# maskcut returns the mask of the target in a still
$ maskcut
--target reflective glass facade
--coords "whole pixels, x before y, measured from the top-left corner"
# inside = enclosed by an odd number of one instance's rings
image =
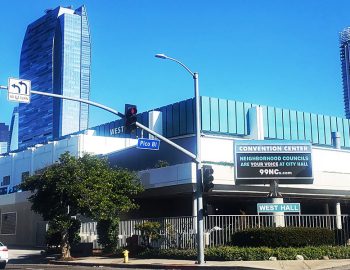
[[[13,111],[12,117],[11,119],[10,130],[9,143],[8,148],[8,152],[13,151],[18,149],[18,127],[19,123],[18,122],[19,120],[18,107],[15,107]]]
[[[7,151],[9,136],[9,126],[3,123],[0,123],[0,154],[6,153]]]
[[[248,109],[258,106],[263,108],[264,128],[264,135],[265,139],[297,140],[306,140],[316,145],[328,146],[332,146],[331,137],[331,132],[339,132],[341,139],[341,146],[345,148],[350,148],[350,120],[348,119],[304,112],[267,106],[258,105],[250,103],[222,99],[209,97],[201,97],[201,120],[203,133],[227,136],[242,137],[249,135],[248,126]],[[194,99],[189,99],[180,102],[154,109],[162,112],[162,121],[163,135],[169,138],[187,135],[195,133],[195,108]],[[122,119],[108,123],[93,128],[99,136],[117,136],[124,137],[123,128],[124,123]],[[148,111],[138,115],[138,121],[144,125],[148,125]],[[138,136],[141,136],[141,131],[138,129]],[[144,136],[148,135],[144,132]]]
[[[342,75],[343,87],[344,101],[346,118],[350,118],[350,46],[349,48],[350,42],[350,26],[349,28],[345,28],[341,33],[340,31],[340,51],[341,61]]]
[[[46,14],[28,26],[22,46],[20,62],[20,78],[32,80],[32,89],[39,91],[86,99],[89,99],[90,87],[90,37],[88,21],[85,7],[83,6],[75,10],[61,7],[51,10],[47,10]],[[37,95],[32,95],[30,104],[19,104],[19,148],[26,147],[64,136],[87,128],[89,113],[87,105],[72,101],[64,100]]]
[[[4,123],[0,123],[0,142],[8,142],[9,136],[9,126]]]

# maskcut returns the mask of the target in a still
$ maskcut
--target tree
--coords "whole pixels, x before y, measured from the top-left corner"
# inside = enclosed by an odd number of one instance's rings
[[[60,231],[61,241],[62,258],[70,258],[70,250],[69,231],[75,223],[71,217],[80,214],[98,221],[103,220],[115,220],[122,212],[126,212],[137,207],[133,197],[142,191],[142,187],[138,179],[136,174],[125,169],[111,168],[106,159],[102,159],[91,155],[86,155],[77,158],[69,155],[68,151],[60,156],[58,162],[46,168],[39,173],[27,178],[19,187],[23,190],[30,190],[33,194],[28,198],[32,205],[32,210],[42,215],[43,219],[48,222],[55,225],[55,230]]]

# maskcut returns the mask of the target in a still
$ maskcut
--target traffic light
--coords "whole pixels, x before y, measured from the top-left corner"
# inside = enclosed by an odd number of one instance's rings
[[[208,192],[212,190],[214,188],[214,184],[213,183],[214,177],[213,175],[214,171],[212,167],[213,166],[207,165],[203,165],[202,169],[203,175],[203,188],[204,192]]]
[[[136,113],[137,115],[137,109],[136,105],[125,104],[125,133],[128,134],[133,133],[136,129],[136,124],[137,118]]]

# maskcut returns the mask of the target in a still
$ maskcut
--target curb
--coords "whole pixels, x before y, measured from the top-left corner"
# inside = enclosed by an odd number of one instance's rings
[[[65,265],[88,266],[96,266],[94,267],[102,266],[106,267],[129,268],[153,269],[197,269],[195,270],[202,269],[222,269],[243,270],[241,269],[250,270],[261,270],[261,268],[255,268],[243,266],[233,266],[225,265],[221,266],[209,265],[192,265],[182,264],[184,265],[178,264],[139,264],[135,263],[131,264],[119,263],[100,263],[88,262],[58,261],[54,260],[49,262],[50,264],[59,265]]]

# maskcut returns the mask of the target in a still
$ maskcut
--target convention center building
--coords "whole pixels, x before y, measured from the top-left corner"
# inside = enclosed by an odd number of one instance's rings
[[[201,157],[203,165],[209,165],[214,169],[214,187],[203,195],[205,215],[257,215],[257,203],[267,203],[271,180],[280,180],[279,191],[284,203],[300,203],[300,214],[350,214],[350,119],[311,113],[203,96],[200,101],[201,113]],[[137,144],[137,138],[155,138],[146,132],[138,129],[135,135],[126,135],[124,131],[124,121],[119,119],[76,134],[68,135],[57,141],[52,141],[15,152],[5,154],[0,157],[1,199],[0,201],[1,217],[0,240],[10,244],[40,245],[43,241],[43,231],[46,225],[39,217],[30,211],[30,205],[27,200],[28,193],[17,190],[16,186],[26,177],[56,162],[61,154],[68,151],[73,155],[78,156],[88,153],[106,157],[112,165],[137,171],[145,190],[137,199],[141,207],[123,218],[194,216],[197,211],[194,194],[196,187],[196,164],[191,158],[161,140],[159,150],[140,149]],[[196,130],[195,103],[194,99],[189,99],[138,114],[137,121],[191,152],[196,154]]]

